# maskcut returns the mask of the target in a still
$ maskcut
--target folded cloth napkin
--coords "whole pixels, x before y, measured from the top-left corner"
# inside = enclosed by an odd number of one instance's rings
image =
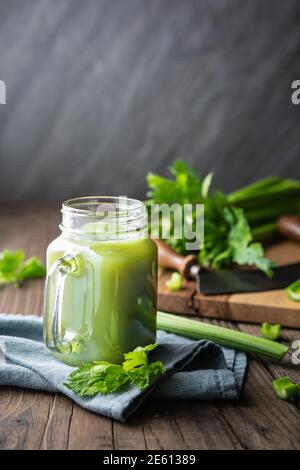
[[[209,341],[202,340],[196,341],[162,331],[158,331],[157,340],[160,346],[151,353],[151,360],[161,360],[168,371],[151,387],[143,392],[131,385],[126,385],[122,391],[106,395],[99,395],[89,398],[83,398],[76,395],[63,385],[73,368],[55,359],[43,343],[42,326],[42,319],[35,316],[13,315],[0,314],[0,385],[10,385],[54,392],[61,392],[69,397],[81,406],[91,411],[108,416],[124,422],[141,404],[149,394],[158,398],[195,399],[237,399],[241,390],[247,362],[245,354],[226,348],[222,348]]]

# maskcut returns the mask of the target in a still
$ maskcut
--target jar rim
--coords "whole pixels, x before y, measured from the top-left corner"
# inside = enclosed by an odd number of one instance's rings
[[[81,238],[106,239],[110,238],[117,239],[135,236],[141,236],[146,233],[148,225],[147,209],[145,205],[142,201],[124,196],[85,196],[69,199],[63,202],[61,211],[62,213],[62,223],[59,225],[62,231]]]
[[[80,197],[72,198],[65,200],[62,204],[61,213],[67,213],[89,217],[93,216],[97,217],[97,212],[99,205],[104,204],[118,205],[118,215],[128,214],[130,210],[134,210],[143,209],[145,206],[143,202],[137,199],[131,198],[126,197],[128,196],[84,196]],[[125,203],[123,207],[119,205],[122,201]],[[76,207],[80,205],[86,207],[84,208]],[[92,208],[93,204],[97,207]]]

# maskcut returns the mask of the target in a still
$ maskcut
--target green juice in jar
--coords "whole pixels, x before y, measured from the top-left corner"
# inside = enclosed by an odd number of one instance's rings
[[[65,229],[62,235],[50,244],[47,251],[47,262],[48,276],[45,303],[44,332],[46,344],[56,357],[68,364],[76,366],[86,362],[97,360],[119,363],[123,361],[123,354],[139,346],[143,346],[155,342],[156,336],[157,247],[155,243],[144,234],[134,231],[112,240],[108,233],[106,240],[97,236],[99,232],[91,230],[92,225],[83,223],[75,234]]]

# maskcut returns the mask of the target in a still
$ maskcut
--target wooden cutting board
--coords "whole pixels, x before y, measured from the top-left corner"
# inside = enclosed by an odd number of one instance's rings
[[[254,293],[223,295],[205,296],[196,292],[195,282],[186,282],[185,288],[178,292],[170,292],[166,286],[166,282],[171,275],[171,271],[160,271],[159,276],[158,299],[158,309],[163,311],[181,314],[193,315],[237,321],[259,323],[266,321],[270,323],[279,323],[283,326],[295,328],[300,328],[300,304],[289,300],[284,290],[270,291]],[[266,256],[271,259],[279,265],[300,261],[300,244],[289,241],[283,241],[266,249]]]

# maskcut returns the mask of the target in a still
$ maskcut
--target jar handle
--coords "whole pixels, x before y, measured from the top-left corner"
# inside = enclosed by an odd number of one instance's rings
[[[81,255],[66,254],[53,263],[47,274],[45,287],[44,306],[44,337],[47,347],[51,350],[58,352],[67,352],[68,348],[71,352],[71,341],[66,341],[62,335],[62,321],[63,295],[66,279],[68,274],[72,274],[76,276],[81,275],[83,263]],[[50,284],[53,280],[54,276],[54,292],[53,311],[51,317],[50,329],[51,333],[51,340],[49,340],[48,320],[49,316]]]

